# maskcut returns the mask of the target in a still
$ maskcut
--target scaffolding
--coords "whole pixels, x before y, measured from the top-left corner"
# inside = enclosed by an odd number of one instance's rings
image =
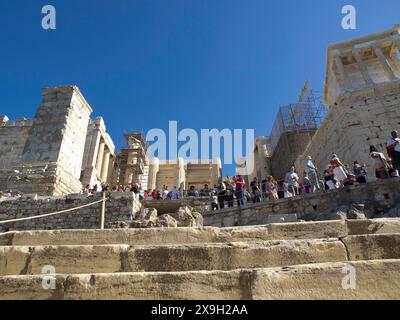
[[[132,129],[124,132],[125,143],[119,155],[120,182],[126,184],[134,183],[138,183],[142,181],[142,176],[146,174],[145,169],[148,164],[147,153],[147,144],[144,137],[144,133],[143,129]]]
[[[268,148],[270,154],[273,154],[277,146],[282,135],[290,133],[295,133],[307,131],[315,131],[321,124],[327,114],[327,107],[323,104],[322,95],[315,92],[309,87],[307,82],[304,88],[297,104],[291,104],[279,107],[279,109],[270,135]]]

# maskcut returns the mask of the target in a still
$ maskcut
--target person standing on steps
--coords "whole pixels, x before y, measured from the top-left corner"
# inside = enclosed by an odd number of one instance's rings
[[[319,184],[318,170],[314,163],[313,164],[313,160],[311,156],[308,156],[305,162],[305,172],[306,172],[311,183],[311,192],[320,191],[321,191],[320,182]]]

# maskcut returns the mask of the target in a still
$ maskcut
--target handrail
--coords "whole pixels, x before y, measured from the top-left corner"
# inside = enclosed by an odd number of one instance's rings
[[[75,208],[72,208],[59,211],[51,213],[44,214],[36,216],[27,217],[0,221],[0,224],[4,224],[9,223],[23,221],[37,219],[45,217],[52,216],[60,214],[77,210],[83,208],[88,207],[101,202],[105,202],[108,198],[104,198],[104,199],[99,200],[91,203],[79,206]]]

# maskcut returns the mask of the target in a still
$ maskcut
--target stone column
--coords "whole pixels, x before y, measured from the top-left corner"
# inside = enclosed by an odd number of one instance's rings
[[[115,162],[115,156],[111,156],[111,154],[110,154],[108,170],[107,179],[107,183],[113,184],[113,178]]]
[[[383,53],[381,48],[377,45],[375,44],[373,47],[374,50],[376,54],[381,65],[385,71],[390,81],[397,79],[393,71],[393,67],[392,62],[387,59],[386,58]]]
[[[343,81],[346,90],[347,89],[351,89],[352,87],[349,81],[344,67],[342,61],[340,57],[340,53],[337,51],[338,52],[334,52],[333,62],[336,66],[339,72],[340,77]]]
[[[101,173],[102,164],[104,155],[105,144],[104,140],[101,140],[99,146],[97,155],[96,166],[97,176],[99,177]]]
[[[370,85],[374,84],[374,83],[371,78],[366,67],[366,66],[362,60],[361,55],[360,57],[359,49],[355,48],[352,51],[353,54],[355,58],[361,73],[366,85]]]
[[[103,156],[101,172],[100,178],[101,182],[107,182],[108,173],[110,156],[110,152],[107,148],[104,152],[104,156]]]

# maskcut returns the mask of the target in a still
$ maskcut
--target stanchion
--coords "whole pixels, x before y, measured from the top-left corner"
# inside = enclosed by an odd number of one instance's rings
[[[100,229],[102,230],[104,229],[105,219],[106,200],[106,193],[104,192],[102,192],[102,200],[100,208]]]

